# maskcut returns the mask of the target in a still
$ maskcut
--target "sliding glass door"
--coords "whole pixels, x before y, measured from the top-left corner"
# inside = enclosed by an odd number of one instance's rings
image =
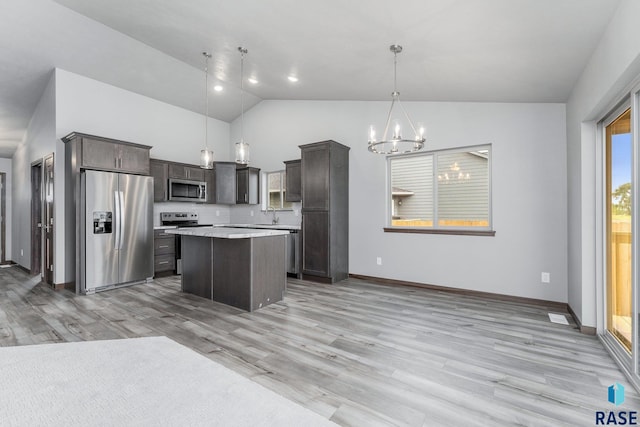
[[[631,127],[631,109],[629,108],[615,116],[609,124],[605,126],[605,155],[606,167],[605,172],[606,246],[606,329],[631,356],[634,340],[634,333],[632,312],[633,308],[633,240],[632,213],[635,208],[632,202],[633,164],[633,149]]]
[[[601,235],[602,263],[598,263],[597,270],[603,272],[600,276],[602,303],[600,307],[599,328],[603,342],[637,388],[640,389],[640,255],[638,249],[640,245],[640,205],[638,201],[640,197],[640,83],[628,95],[626,102],[623,102],[604,119],[600,123],[602,139],[601,151],[602,167],[601,179],[602,208],[597,215],[600,219],[603,226]]]

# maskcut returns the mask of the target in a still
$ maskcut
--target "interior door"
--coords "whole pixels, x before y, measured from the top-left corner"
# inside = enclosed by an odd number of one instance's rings
[[[153,253],[154,249],[153,234],[153,177],[145,176],[119,174],[119,182],[118,189],[122,196],[120,220],[121,220],[121,242],[119,246],[119,263],[120,283],[140,281],[153,277],[154,264]]]
[[[54,156],[51,154],[44,158],[43,173],[43,182],[44,202],[43,206],[44,214],[43,226],[44,232],[44,275],[43,279],[46,284],[54,285],[54,193]]]
[[[120,224],[117,214],[119,204],[118,191],[118,174],[109,172],[89,171],[83,171],[81,177],[82,193],[84,201],[84,258],[82,262],[84,273],[84,290],[90,292],[100,287],[118,284],[118,267],[117,246],[119,242],[119,230]]]
[[[42,203],[43,199],[42,190],[42,160],[31,165],[31,262],[30,269],[32,274],[42,274]]]

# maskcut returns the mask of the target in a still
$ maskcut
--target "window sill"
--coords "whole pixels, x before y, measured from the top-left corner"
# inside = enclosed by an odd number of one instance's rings
[[[491,237],[495,236],[496,232],[495,230],[467,230],[445,229],[412,228],[404,227],[383,227],[384,232],[401,233],[430,234],[453,235],[482,236],[487,236]]]

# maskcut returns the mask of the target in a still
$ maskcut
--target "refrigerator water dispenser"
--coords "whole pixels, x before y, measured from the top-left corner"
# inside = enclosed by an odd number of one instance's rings
[[[93,234],[107,234],[112,233],[112,212],[108,211],[93,211]]]

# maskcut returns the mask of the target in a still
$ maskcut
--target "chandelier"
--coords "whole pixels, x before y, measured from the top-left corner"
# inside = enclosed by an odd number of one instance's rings
[[[369,133],[368,150],[374,153],[381,154],[394,154],[414,152],[423,149],[425,140],[423,127],[417,130],[400,101],[400,94],[397,89],[397,57],[398,53],[402,52],[402,46],[394,44],[390,46],[390,51],[394,53],[394,90],[392,93],[392,100],[381,141],[376,139],[376,135],[375,128],[371,125]],[[391,138],[387,138],[393,116],[393,108],[398,105],[411,128],[414,135],[414,139],[406,139],[402,137],[400,123],[395,121]]]
[[[438,181],[444,184],[457,183],[461,183],[469,181],[471,177],[469,173],[463,172],[457,162],[455,162],[449,166],[449,170],[444,172],[445,173],[438,174]]]
[[[200,167],[204,169],[213,169],[214,152],[208,149],[208,104],[209,106],[208,99],[209,99],[208,92],[208,66],[209,60],[212,56],[207,51],[202,53],[205,59],[205,114],[204,118],[205,122],[205,148],[201,150],[200,163]]]

